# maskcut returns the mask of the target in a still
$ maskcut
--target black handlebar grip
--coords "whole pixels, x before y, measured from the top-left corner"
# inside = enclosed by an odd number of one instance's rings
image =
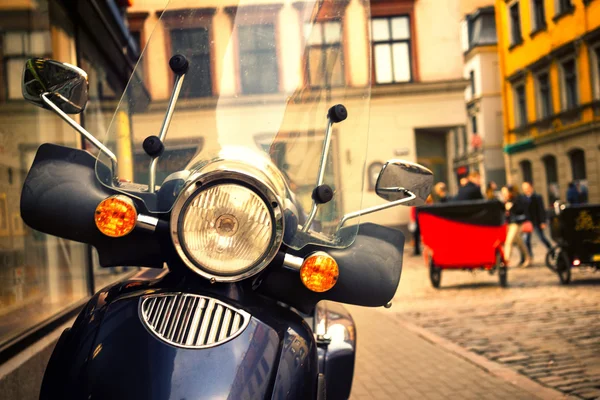
[[[344,121],[347,117],[348,115],[347,110],[345,106],[341,104],[339,104],[332,106],[328,111],[328,118],[334,123],[338,123]]]
[[[186,74],[189,68],[189,63],[187,59],[184,55],[178,54],[176,54],[170,59],[169,64],[170,67],[175,74],[180,75]]]

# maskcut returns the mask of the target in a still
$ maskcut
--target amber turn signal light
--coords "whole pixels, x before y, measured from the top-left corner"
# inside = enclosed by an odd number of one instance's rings
[[[300,270],[300,276],[303,283],[309,290],[316,292],[325,292],[331,289],[336,284],[339,274],[339,269],[336,261],[331,256],[324,252],[316,252],[305,259]]]
[[[137,212],[134,203],[129,197],[122,195],[115,195],[103,200],[97,207],[95,213],[95,223],[99,230],[105,235],[111,237],[121,237],[130,233],[136,225],[137,219]]]

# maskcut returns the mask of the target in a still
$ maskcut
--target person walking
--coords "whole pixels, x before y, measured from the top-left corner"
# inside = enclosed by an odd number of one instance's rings
[[[443,182],[438,182],[434,187],[434,202],[437,203],[446,203],[448,200],[448,196],[447,187],[445,183]]]
[[[579,191],[575,182],[570,182],[568,187],[567,194],[567,203],[575,205],[580,203],[580,195]]]
[[[506,238],[504,246],[504,256],[507,267],[510,267],[510,261],[513,244],[516,244],[521,252],[524,263],[520,265],[524,268],[529,266],[531,261],[526,247],[521,236],[521,226],[527,219],[526,213],[527,209],[527,204],[524,196],[520,195],[516,186],[509,185],[502,188],[502,193],[505,200],[505,207],[508,218],[508,225]]]
[[[497,185],[494,181],[490,181],[487,186],[485,196],[486,200],[495,200],[497,199],[496,195]]]
[[[552,247],[551,242],[545,237],[544,230],[546,227],[547,215],[542,196],[535,192],[533,185],[529,182],[523,182],[522,189],[524,195],[527,202],[527,216],[532,225],[532,229],[548,250]],[[524,232],[525,240],[525,244],[529,254],[532,260],[534,258],[531,245],[532,232]],[[525,258],[522,258],[522,262],[524,262]]]
[[[457,196],[453,199],[456,201],[481,200],[484,198],[481,192],[480,183],[481,178],[478,171],[472,171],[468,177],[468,182],[464,186],[460,187]]]

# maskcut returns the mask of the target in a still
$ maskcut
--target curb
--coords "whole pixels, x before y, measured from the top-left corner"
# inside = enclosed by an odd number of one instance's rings
[[[403,318],[398,317],[399,322],[407,329],[433,344],[441,347],[445,350],[458,356],[468,361],[487,372],[516,386],[536,397],[542,399],[552,400],[559,399],[574,399],[574,398],[556,390],[542,385],[519,373],[509,368],[470,351],[444,338],[410,322]]]

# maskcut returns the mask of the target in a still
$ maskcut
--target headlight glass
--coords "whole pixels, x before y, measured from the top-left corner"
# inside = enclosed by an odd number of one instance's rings
[[[179,233],[182,244],[191,258],[208,272],[217,275],[234,275],[246,272],[263,259],[272,242],[273,234],[273,222],[269,207],[258,194],[242,185],[229,183],[216,185],[198,192],[190,201],[183,211]]]

